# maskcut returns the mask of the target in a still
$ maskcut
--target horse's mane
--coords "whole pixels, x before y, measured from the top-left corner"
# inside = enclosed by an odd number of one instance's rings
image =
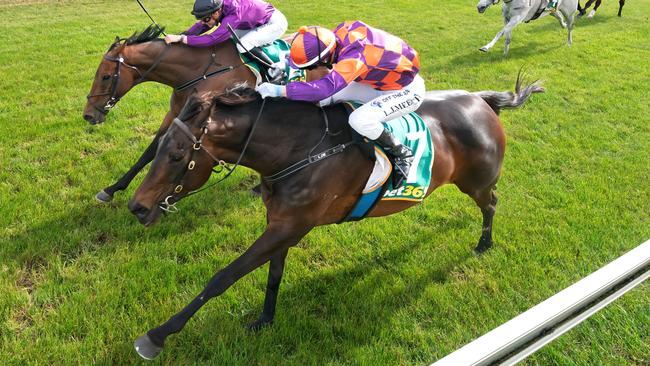
[[[160,35],[163,34],[165,28],[161,27],[156,24],[152,24],[140,32],[134,32],[130,37],[126,38],[117,38],[115,42],[110,46],[109,51],[121,44],[123,40],[125,45],[129,45],[147,42],[154,40],[159,39]]]
[[[214,96],[213,99],[213,103],[216,105],[227,106],[231,106],[243,104],[257,99],[259,96],[254,88],[250,87],[246,82],[234,84],[231,88],[227,88],[224,92]]]
[[[206,98],[202,95],[192,94],[187,100],[185,104],[179,114],[177,118],[183,121],[187,121],[202,111],[203,107],[206,103]]]

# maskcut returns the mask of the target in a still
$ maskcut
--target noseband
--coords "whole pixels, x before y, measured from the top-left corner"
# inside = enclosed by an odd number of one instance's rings
[[[120,70],[122,65],[131,69],[135,70],[140,76],[139,81],[143,79],[143,74],[139,71],[137,67],[127,64],[124,60],[124,58],[120,53],[117,58],[113,58],[107,55],[104,55],[104,59],[108,61],[116,63],[116,67],[112,82],[110,91],[105,93],[92,94],[87,96],[87,99],[90,100],[90,98],[101,96],[110,95],[110,97],[107,101],[105,105],[101,108],[92,103],[90,103],[96,110],[103,114],[107,114],[110,110],[119,101],[121,97],[117,97],[117,91],[121,74]]]
[[[147,70],[143,73],[135,66],[126,63],[122,54],[119,54],[117,58],[114,58],[104,54],[104,59],[110,62],[116,62],[115,74],[114,72],[110,91],[105,93],[90,94],[86,97],[89,100],[94,97],[110,95],[110,97],[104,106],[100,108],[94,104],[89,102],[94,109],[105,115],[114,107],[121,98],[122,97],[117,95],[118,91],[119,82],[121,74],[120,70],[121,66],[129,68],[136,71],[139,77],[134,83],[135,85],[143,81],[153,69],[157,67],[170,47],[165,47],[161,53]]]

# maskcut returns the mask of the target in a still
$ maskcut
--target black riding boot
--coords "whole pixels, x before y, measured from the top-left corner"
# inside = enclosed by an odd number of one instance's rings
[[[268,81],[274,84],[280,84],[284,78],[284,74],[283,70],[277,69],[273,67],[268,66],[258,62],[261,68],[264,75]],[[269,65],[273,65],[274,63],[264,51],[259,47],[253,47],[250,52],[255,58],[260,60]]]
[[[410,148],[404,145],[399,141],[395,137],[392,133],[385,129],[375,141],[394,158],[394,165],[397,170],[397,174],[392,186],[397,187],[402,183],[403,179],[407,178],[413,158],[413,154]]]

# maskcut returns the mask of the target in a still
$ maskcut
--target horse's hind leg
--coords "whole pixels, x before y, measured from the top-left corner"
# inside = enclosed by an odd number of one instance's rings
[[[585,5],[584,9],[582,6],[581,8],[580,2],[578,2],[577,9],[579,12],[578,17],[581,17],[585,15],[586,13],[586,11],[585,11],[587,7]]]
[[[575,11],[573,11],[568,14],[565,14],[567,23],[567,27],[568,35],[567,42],[568,46],[572,46],[572,32],[575,24],[576,18]]]
[[[276,254],[271,257],[270,261],[266,292],[263,311],[258,320],[248,325],[249,330],[254,331],[258,331],[265,326],[271,324],[274,318],[278,293],[279,288],[283,273],[286,257],[288,253],[288,248]]]
[[[496,185],[490,185],[489,187],[472,196],[472,197],[481,210],[483,218],[482,233],[477,245],[474,251],[478,254],[482,254],[493,246],[492,238],[492,227],[493,219],[496,209],[496,205],[498,200],[495,193]]]
[[[618,16],[621,17],[622,15],[622,9],[625,3],[625,0],[619,0],[619,7]]]

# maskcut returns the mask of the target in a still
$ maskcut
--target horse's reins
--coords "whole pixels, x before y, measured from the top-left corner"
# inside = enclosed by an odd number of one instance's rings
[[[241,153],[235,164],[231,169],[227,167],[226,162],[213,155],[202,144],[202,140],[208,131],[208,127],[206,123],[201,130],[201,134],[198,139],[194,135],[189,128],[186,123],[176,117],[172,123],[178,127],[183,133],[193,144],[193,149],[190,161],[183,172],[176,181],[176,184],[172,194],[166,196],[164,200],[159,203],[159,208],[166,212],[173,213],[179,211],[175,205],[178,201],[175,196],[183,191],[183,180],[188,171],[194,170],[196,164],[194,157],[194,153],[202,149],[221,167],[230,170],[224,177],[213,183],[200,189],[189,192],[185,197],[195,194],[215,186],[229,177],[239,165],[248,147],[261,116],[267,99],[263,99],[260,109],[248,135]],[[329,125],[329,120],[324,109],[321,107],[325,124],[325,131],[318,142],[309,152],[307,157],[272,175],[261,177],[268,183],[273,183],[278,181],[324,159],[340,153],[344,151],[349,147],[357,143],[356,141],[351,141],[343,144],[339,144],[315,155],[313,152],[324,140],[326,136],[337,136],[340,132],[334,133],[330,132]]]
[[[252,125],[244,146],[236,162],[232,168],[228,168],[226,162],[218,158],[208,151],[202,144],[202,140],[208,131],[208,124],[204,125],[198,140],[193,134],[185,122],[175,117],[173,122],[193,144],[192,149],[193,149],[190,161],[181,175],[180,174],[172,194],[168,195],[159,205],[162,210],[171,213],[179,211],[175,205],[178,200],[175,200],[174,194],[178,194],[182,192],[183,188],[183,180],[188,171],[193,170],[195,166],[194,153],[202,149],[210,156],[217,165],[230,171],[224,177],[213,183],[198,190],[189,192],[185,197],[193,195],[212,187],[226,179],[232,174],[239,165],[249,145],[256,127],[261,117],[267,99],[263,99],[259,111],[255,120]],[[221,172],[222,170],[216,171],[212,170],[216,172]]]
[[[103,108],[97,107],[94,103],[90,103],[93,108],[103,114],[107,114],[112,109],[122,97],[117,96],[119,82],[121,74],[120,69],[122,65],[134,70],[138,73],[139,77],[134,83],[135,85],[141,82],[159,65],[169,48],[170,47],[165,47],[161,53],[147,70],[143,73],[135,66],[126,63],[122,54],[119,54],[118,57],[114,58],[104,54],[104,59],[111,62],[116,62],[116,67],[112,82],[110,91],[105,93],[91,94],[87,95],[87,99],[100,96],[110,95],[110,96]]]
[[[113,78],[110,91],[105,93],[89,94],[86,99],[100,96],[111,95],[105,105],[101,108],[93,103],[90,103],[94,109],[105,115],[114,107],[121,98],[121,96],[117,96],[119,82],[121,74],[119,67],[123,65],[134,70],[138,73],[139,77],[134,83],[135,85],[143,81],[161,62],[165,54],[171,47],[165,47],[164,49],[151,66],[143,73],[135,66],[128,64],[121,53],[116,59],[104,54],[104,59],[112,62],[116,62],[116,69]],[[213,51],[210,61],[203,71],[203,75],[188,81],[175,88],[174,91],[182,91],[200,82],[209,78],[235,69],[246,64],[244,63],[235,66],[225,66],[211,72],[208,71],[211,65],[218,65],[216,61],[216,55]]]
[[[329,120],[325,111],[321,106],[320,108],[323,114],[323,118],[325,123],[325,131],[320,140],[308,153],[308,157],[291,165],[288,167],[276,173],[269,176],[263,176],[262,178],[269,183],[274,183],[305,168],[322,160],[342,152],[349,146],[356,144],[356,142],[352,141],[334,146],[322,152],[315,154],[313,152],[324,140],[327,135],[335,136],[341,133],[341,131],[335,133],[331,133],[329,127]]]

